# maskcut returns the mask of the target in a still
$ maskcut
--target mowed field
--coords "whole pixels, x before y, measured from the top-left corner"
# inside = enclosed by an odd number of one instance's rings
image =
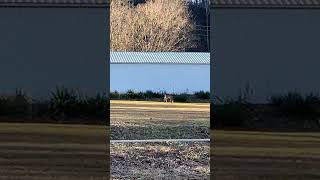
[[[202,139],[209,138],[210,112],[210,107],[209,103],[169,103],[145,101],[129,101],[113,100],[111,103],[111,139]]]
[[[320,133],[300,132],[302,133],[271,132],[230,131],[213,130],[211,133],[211,170],[213,175],[213,179],[230,180],[246,179],[251,180],[265,179],[276,180],[320,180]]]
[[[209,138],[209,104],[203,103],[172,103],[141,101],[111,101],[111,140],[118,140],[124,139],[129,140],[154,139],[205,139]],[[210,170],[209,163],[209,153],[210,146],[209,142],[170,142],[152,143],[117,143],[111,144],[111,171],[112,179],[180,179],[209,179]]]
[[[74,125],[40,124],[18,123],[0,123],[0,179],[3,180],[107,180],[107,172],[108,166],[107,159],[107,126],[81,125]]]

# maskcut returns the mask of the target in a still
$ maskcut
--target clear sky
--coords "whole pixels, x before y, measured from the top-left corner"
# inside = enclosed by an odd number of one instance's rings
[[[201,90],[208,91],[210,90],[210,65],[195,65],[153,64],[111,64],[110,69],[111,74],[110,81],[111,91],[116,90],[122,92],[132,89],[138,91],[152,90],[155,91],[166,91],[170,93],[192,92]]]

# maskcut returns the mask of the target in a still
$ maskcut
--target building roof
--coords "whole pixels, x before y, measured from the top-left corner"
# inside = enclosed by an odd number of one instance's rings
[[[307,9],[312,8],[316,9],[320,8],[320,0],[210,0],[211,2],[211,8],[284,8],[303,9]]]
[[[83,7],[88,8],[92,7],[97,8],[105,8],[109,7],[109,0],[0,0],[0,7]]]
[[[210,53],[186,52],[111,52],[110,55],[110,63],[113,64],[198,64],[209,65],[210,63]]]
[[[293,8],[297,9],[306,8],[313,8],[317,9],[320,8],[320,0],[210,0],[211,8]],[[96,7],[105,8],[109,7],[110,0],[0,0],[0,7]]]

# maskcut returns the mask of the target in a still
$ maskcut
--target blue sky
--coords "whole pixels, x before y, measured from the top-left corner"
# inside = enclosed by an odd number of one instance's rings
[[[197,65],[157,64],[111,64],[110,69],[111,74],[110,81],[111,91],[116,90],[122,92],[132,89],[138,91],[152,90],[155,91],[166,91],[170,93],[193,92],[202,90],[209,91],[210,87],[210,65]]]

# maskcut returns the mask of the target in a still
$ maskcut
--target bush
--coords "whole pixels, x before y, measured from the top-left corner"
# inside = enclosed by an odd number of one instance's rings
[[[210,92],[200,91],[194,93],[195,98],[209,100],[210,98]]]
[[[28,115],[31,115],[31,106],[32,106],[31,102],[31,98],[29,97],[24,93],[20,90],[17,90],[15,94],[11,96],[4,96],[0,97],[0,115],[9,116],[13,116],[20,117]]]
[[[8,115],[8,109],[10,101],[9,100],[7,97],[0,97],[0,115]]]
[[[20,91],[17,91],[15,95],[6,95],[0,96],[0,116],[11,117],[18,117],[18,121],[23,121],[30,118],[35,121],[52,120],[57,120],[61,121],[69,119],[75,119],[80,120],[77,122],[92,123],[96,123],[97,121],[92,122],[92,120],[98,120],[101,124],[100,120],[105,120],[106,122],[109,114],[110,105],[108,102],[108,97],[103,93],[99,93],[95,96],[85,96],[82,92],[68,89],[64,88],[57,88],[50,93],[49,99],[33,99]],[[90,122],[85,120],[90,119]]]
[[[146,99],[145,93],[141,92],[134,92],[133,90],[129,90],[125,93],[124,97],[122,96],[123,98],[122,99],[138,100],[142,100]]]
[[[32,114],[34,117],[43,118],[49,117],[51,116],[50,105],[49,107],[50,102],[47,100],[41,100],[34,102],[32,106]]]
[[[290,92],[286,94],[278,96],[272,96],[269,101],[269,104],[277,108],[282,115],[289,116],[311,117],[317,116],[319,115],[316,108],[320,105],[320,99],[318,96],[311,94],[304,96],[299,93],[295,92]]]
[[[79,105],[79,97],[75,90],[69,90],[65,88],[57,88],[56,91],[52,92],[51,91],[50,108],[51,114],[53,117],[57,117],[61,118],[74,116],[76,114],[78,106],[76,105]]]
[[[248,105],[240,101],[231,101],[223,105],[213,107],[213,118],[211,118],[211,124],[219,128],[232,127],[243,127],[245,124],[245,122],[250,120],[251,118],[250,110],[248,109]]]
[[[110,92],[110,95],[111,99],[120,99],[120,93],[117,91],[113,91],[115,92]]]
[[[145,93],[146,100],[147,99],[152,99],[157,98],[155,99],[162,98],[163,98],[164,94],[162,93],[156,92],[150,91],[152,90],[147,90]]]
[[[87,117],[100,118],[106,118],[106,114],[108,110],[107,103],[108,99],[106,95],[99,93],[94,97],[87,96],[78,91],[73,90],[69,90],[65,88],[57,88],[56,91],[51,93],[50,106],[50,113],[52,117],[59,118],[71,117],[74,118],[83,118]]]
[[[102,94],[98,93],[95,97],[87,97],[81,101],[79,106],[80,108],[80,112],[79,114],[86,117],[107,118],[107,114],[109,110],[108,106],[108,99],[106,95],[107,94]]]
[[[191,95],[184,93],[180,94],[173,95],[175,96],[173,97],[175,102],[191,102]]]

